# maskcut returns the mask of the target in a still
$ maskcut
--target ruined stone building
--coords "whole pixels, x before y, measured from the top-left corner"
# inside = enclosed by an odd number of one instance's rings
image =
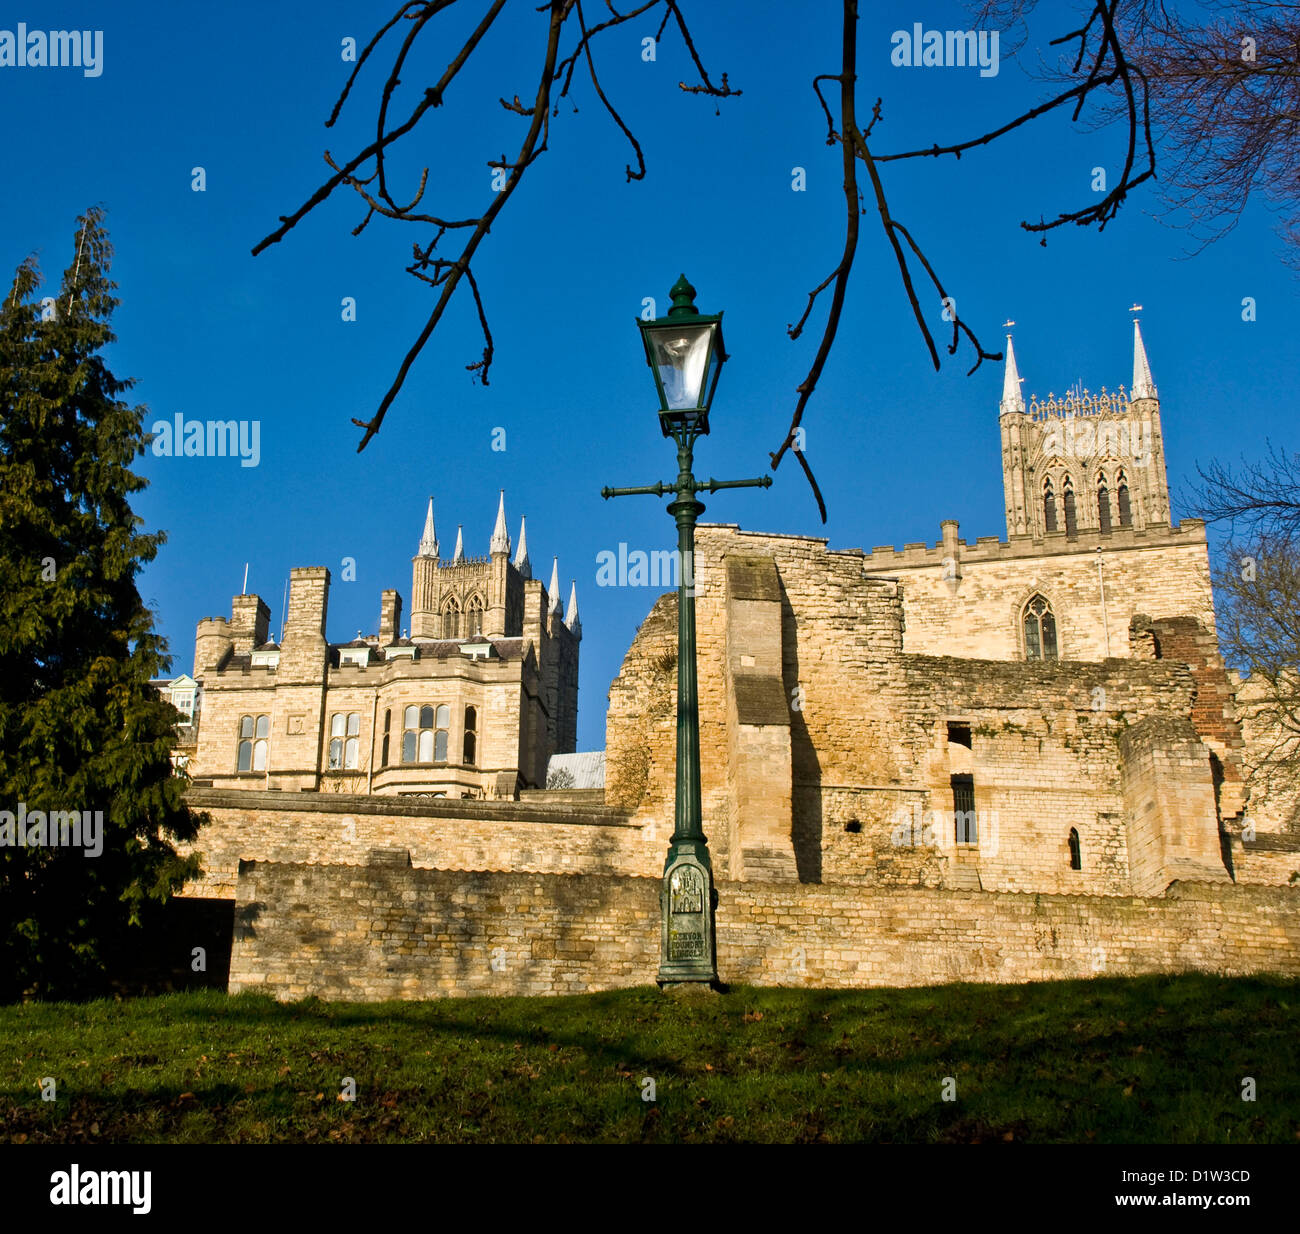
[[[570,592],[567,615],[561,608],[557,559],[548,588],[532,575],[523,523],[512,562],[502,492],[487,557],[466,557],[460,528],[451,558],[442,558],[430,499],[422,538],[413,561],[409,629],[402,628],[403,602],[397,590],[382,591],[377,631],[342,644],[328,643],[325,633],[330,576],[324,566],[293,569],[281,642],[269,640],[270,607],[257,595],[234,596],[230,618],[207,618],[197,626],[193,677],[201,687],[186,770],[197,785],[223,789],[312,791],[463,798],[514,797],[519,789],[543,785],[550,755],[575,749],[580,631],[575,584]]]
[[[1171,523],[1159,400],[1137,324],[1130,390],[1025,400],[1010,338],[1000,412],[1007,534],[962,542],[957,521],[943,521],[937,544],[831,551],[825,540],[745,532],[731,525],[700,528],[695,562],[705,821],[715,855],[730,877],[1095,894],[1159,894],[1175,879],[1285,881],[1300,865],[1295,838],[1272,833],[1243,843],[1243,739],[1230,678],[1217,650],[1205,528],[1197,519]],[[644,624],[610,693],[606,797],[649,820],[672,815],[674,728],[670,707],[677,597],[667,595]]]

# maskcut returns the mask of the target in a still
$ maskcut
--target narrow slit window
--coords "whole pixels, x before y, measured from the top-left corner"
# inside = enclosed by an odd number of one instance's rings
[[[977,817],[975,808],[973,776],[965,773],[951,776],[951,784],[953,799],[955,840],[957,844],[975,845],[978,841]]]
[[[477,724],[477,708],[468,705],[465,710],[464,735],[464,750],[463,761],[465,765],[474,765],[476,760]]]
[[[1132,525],[1132,518],[1129,488],[1121,476],[1117,492],[1119,521],[1120,527],[1128,527]]]

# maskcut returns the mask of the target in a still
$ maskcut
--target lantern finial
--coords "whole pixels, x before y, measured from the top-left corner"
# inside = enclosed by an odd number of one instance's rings
[[[668,312],[668,316],[698,315],[698,310],[694,303],[696,291],[683,273],[670,290],[672,305]]]

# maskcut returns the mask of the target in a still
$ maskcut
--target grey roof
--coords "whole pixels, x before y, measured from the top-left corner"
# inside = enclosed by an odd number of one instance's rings
[[[550,786],[552,778],[556,772],[562,770],[568,772],[572,779],[572,784],[566,786],[576,789],[586,789],[603,788],[605,784],[605,750],[560,754],[555,754],[550,757],[547,770],[547,785]]]
[[[474,645],[491,646],[502,661],[517,658],[521,655],[526,641],[522,637],[500,638],[490,638],[480,635],[470,637],[446,639],[420,639],[415,641],[423,657],[449,658],[459,656],[461,647]]]

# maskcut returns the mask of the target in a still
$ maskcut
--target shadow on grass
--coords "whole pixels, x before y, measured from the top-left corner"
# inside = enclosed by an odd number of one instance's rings
[[[485,1126],[508,1138],[525,1138],[530,1116],[550,1130],[575,1125],[580,1138],[658,1138],[708,1139],[779,1138],[846,1138],[891,1140],[1154,1139],[1234,1137],[1286,1138],[1300,1108],[1295,1038],[1300,981],[1263,978],[1231,979],[1194,976],[1097,979],[1000,987],[971,985],[846,991],[743,987],[707,1000],[672,1001],[652,987],[556,998],[480,998],[375,1004],[281,1003],[260,994],[170,996],[141,1003],[53,1005],[0,1009],[0,1047],[39,1042],[51,1032],[93,1049],[96,1036],[128,1030],[116,1066],[134,1068],[129,1092],[104,1083],[78,1088],[62,1132],[76,1139],[97,1110],[125,1138],[171,1138],[197,1109],[213,1120],[276,1125],[282,1138],[314,1138],[337,1131],[337,1119],[394,1136],[423,1118],[436,1138],[472,1138]],[[228,1074],[184,1087],[168,1078],[150,1086],[138,1068],[159,1057],[152,1036],[176,1035],[173,1062],[204,1048],[239,1049],[254,1085],[232,1084]],[[42,1112],[28,1077],[0,1087],[1,1117],[58,1135],[54,1111]],[[1241,1077],[1256,1074],[1269,1091],[1268,1119],[1251,1122],[1240,1098]],[[354,1069],[367,1109],[335,1110],[340,1068]],[[656,1110],[622,1111],[643,1076],[657,1077],[663,1090]],[[384,1122],[383,1100],[400,1076],[405,1112]],[[294,1066],[292,1082],[278,1083],[264,1069],[286,1060]],[[942,1102],[940,1085],[953,1078],[958,1100]],[[573,1102],[574,1118],[561,1118],[564,1099]],[[606,1109],[622,1121],[604,1128]]]

